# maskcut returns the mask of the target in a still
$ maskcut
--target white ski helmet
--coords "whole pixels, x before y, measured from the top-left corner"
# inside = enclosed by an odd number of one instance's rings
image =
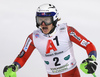
[[[36,26],[39,27],[40,26],[37,22],[37,17],[52,17],[52,23],[55,27],[58,20],[58,16],[59,12],[58,14],[56,7],[54,5],[50,4],[42,4],[44,5],[40,5],[37,10],[36,13]]]

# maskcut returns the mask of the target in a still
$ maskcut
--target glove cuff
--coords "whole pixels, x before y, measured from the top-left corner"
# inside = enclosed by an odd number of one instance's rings
[[[12,71],[17,72],[19,70],[19,66],[15,64],[10,65],[12,66]]]
[[[94,60],[92,61],[96,61],[96,57],[93,55],[89,55],[89,58],[92,59]]]

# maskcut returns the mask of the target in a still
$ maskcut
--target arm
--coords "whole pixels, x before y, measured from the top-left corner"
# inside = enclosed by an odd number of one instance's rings
[[[96,77],[95,74],[96,69],[98,64],[97,63],[96,61],[95,63],[97,55],[96,49],[92,42],[91,42],[82,35],[75,29],[73,27],[67,26],[68,31],[68,35],[69,35],[71,41],[77,44],[86,50],[89,57],[87,59],[83,60],[81,64],[80,63],[80,68],[84,73],[89,74],[93,74],[94,77]]]
[[[93,56],[97,57],[97,54],[96,49],[92,42],[91,42],[77,31],[75,28],[68,26],[67,25],[68,33],[68,34],[70,38],[70,40],[83,48],[87,51],[88,56],[90,56],[95,55]]]
[[[33,36],[32,38],[33,34],[34,33],[30,34],[26,40],[25,44],[22,50],[15,60],[14,59],[14,64],[18,65],[20,69],[22,67],[24,67],[22,66],[26,63],[27,59],[28,59],[35,48],[33,41]]]
[[[24,65],[31,54],[35,48],[33,41],[32,37],[33,39],[32,35],[33,37],[33,33],[29,35],[22,50],[15,60],[14,61],[12,65],[6,66],[4,68],[3,73],[5,76],[6,77],[16,77],[16,71]]]

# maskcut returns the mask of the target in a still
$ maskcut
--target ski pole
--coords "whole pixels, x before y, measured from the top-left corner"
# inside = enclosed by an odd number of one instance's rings
[[[91,74],[95,77],[96,77],[95,73]]]

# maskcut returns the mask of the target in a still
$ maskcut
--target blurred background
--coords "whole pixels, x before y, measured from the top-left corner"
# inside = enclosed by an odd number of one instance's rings
[[[48,3],[54,4],[58,10],[59,14],[59,16],[61,19],[62,20],[57,23],[66,23],[70,26],[72,26],[77,29],[77,30],[94,44],[96,48],[98,53],[97,57],[97,61],[100,65],[100,51],[100,33],[100,0],[0,0],[0,77],[4,77],[3,74],[3,70],[4,66],[12,64],[14,60],[17,56],[21,50],[23,46],[28,35],[38,28],[36,28],[35,17],[37,7],[41,5],[41,4]],[[17,73],[17,77],[47,77],[47,75],[43,60],[42,60],[41,56],[37,50],[35,49],[34,51],[26,63]],[[82,48],[74,44],[74,52],[78,67],[82,61],[88,57],[86,51]],[[92,77],[94,76],[85,74],[79,69],[81,76],[82,77]],[[99,69],[100,71],[100,67],[99,64],[96,73],[97,77],[99,77],[100,76]]]

